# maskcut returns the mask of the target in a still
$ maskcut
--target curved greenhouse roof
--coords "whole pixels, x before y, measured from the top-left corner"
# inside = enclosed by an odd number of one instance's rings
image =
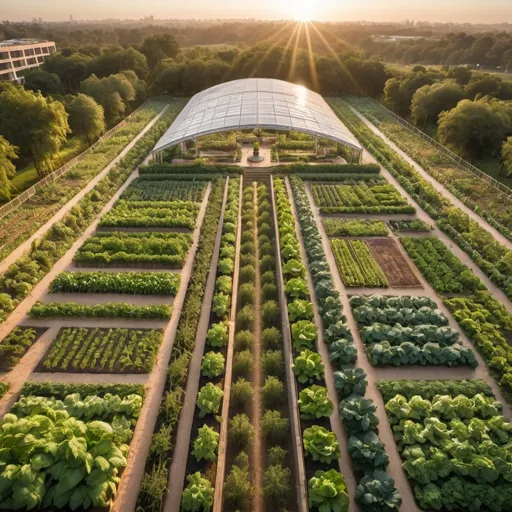
[[[156,145],[153,152],[157,152],[185,141],[209,134],[227,131],[259,128],[281,130],[294,130],[315,136],[324,137],[352,148],[359,152],[363,151],[361,145],[320,95],[304,87],[280,80],[255,78],[237,80],[221,84],[198,93],[191,99]]]

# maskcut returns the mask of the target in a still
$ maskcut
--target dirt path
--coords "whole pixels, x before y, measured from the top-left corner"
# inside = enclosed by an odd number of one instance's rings
[[[445,197],[453,204],[463,211],[473,220],[479,224],[483,228],[492,234],[495,239],[512,251],[512,241],[509,240],[496,229],[493,227],[484,219],[477,214],[456,197],[434,178],[429,174],[414,160],[402,150],[378,128],[374,125],[362,114],[352,106],[345,102],[345,103],[365,124],[375,134],[385,141],[392,149],[411,165],[420,173],[423,178],[431,183],[436,190]]]
[[[251,447],[252,453],[252,462],[250,466],[254,491],[252,512],[262,512],[262,483],[263,473],[261,419],[262,417],[262,399],[261,395],[262,379],[261,356],[262,311],[261,296],[261,280],[258,231],[258,200],[257,183],[254,183],[254,217],[253,215],[254,229],[255,259],[255,295],[254,312],[255,316],[254,333],[254,342],[252,347],[252,351],[254,363],[254,368],[252,376],[253,395],[251,407],[252,412],[251,417],[251,422],[254,428],[255,436]]]
[[[74,384],[84,384],[88,383],[99,384],[135,384],[146,385],[150,374],[107,374],[85,373],[71,373],[57,372],[53,373],[45,372],[35,372],[30,375],[30,381],[43,382],[54,382]]]
[[[132,320],[128,318],[55,318],[33,319],[28,317],[18,325],[36,327],[52,327],[59,328],[63,327],[90,328],[125,328],[148,329],[164,329],[170,321],[168,320]]]
[[[201,365],[206,343],[206,335],[208,330],[216,279],[222,233],[223,223],[228,193],[229,178],[228,176],[225,186],[223,202],[219,219],[219,223],[208,277],[203,298],[201,312],[196,333],[194,349],[188,372],[184,403],[180,413],[174,450],[168,480],[168,490],[163,509],[164,512],[180,512],[181,498],[185,481],[188,455],[191,447],[191,434],[194,418],[196,402],[201,374]]]
[[[164,391],[169,361],[179,320],[185,299],[191,274],[200,234],[211,189],[211,181],[207,188],[198,216],[193,236],[193,242],[183,269],[180,287],[174,302],[172,317],[165,331],[163,341],[157,356],[157,360],[148,380],[145,400],[135,428],[129,451],[127,465],[122,475],[118,489],[118,493],[111,512],[126,512],[135,510],[137,498],[144,473],[145,465],[152,439],[152,435],[158,415],[161,397]]]
[[[9,266],[30,249],[32,242],[46,233],[53,224],[59,221],[89,192],[95,187],[97,183],[107,175],[110,171],[154,125],[164,114],[170,106],[166,105],[146,126],[125,148],[119,155],[115,158],[95,177],[79,192],[58,211],[29,238],[24,242],[0,263],[0,273],[5,272]]]
[[[302,438],[298,406],[298,395],[297,382],[294,374],[292,370],[293,358],[290,323],[289,322],[287,303],[283,285],[284,281],[280,251],[280,241],[275,197],[273,183],[273,179],[271,176],[270,192],[273,208],[273,217],[275,233],[276,275],[277,286],[281,315],[285,366],[288,391],[288,399],[289,413],[292,437],[292,444],[294,448],[294,460],[296,468],[296,484],[298,512],[306,512],[309,510],[308,505],[306,487],[307,486]]]
[[[239,201],[238,222],[236,239],[235,256],[232,288],[231,303],[231,310],[229,322],[229,329],[224,382],[224,391],[221,414],[222,421],[221,421],[217,460],[217,466],[214,497],[213,512],[221,512],[223,503],[223,488],[226,469],[227,439],[229,416],[230,393],[232,377],[232,370],[237,306],[238,284],[240,252],[241,226],[241,217],[243,202],[243,177],[240,178]]]
[[[325,378],[328,395],[334,406],[334,411],[330,419],[331,425],[331,429],[335,434],[339,442],[340,454],[339,464],[341,472],[344,476],[348,494],[350,499],[350,512],[354,512],[360,510],[355,501],[356,480],[352,469],[351,460],[347,450],[348,438],[339,416],[338,409],[339,399],[334,385],[333,370],[329,361],[329,357],[327,345],[323,342],[323,322],[319,312],[319,308],[314,289],[312,277],[307,263],[308,261],[297,213],[291,189],[288,178],[286,178],[286,186],[292,209],[292,213],[295,219],[295,227],[300,246],[301,257],[306,267],[306,276],[311,297],[312,302],[314,306],[314,320],[318,330],[318,335],[317,348],[322,358],[325,368]]]

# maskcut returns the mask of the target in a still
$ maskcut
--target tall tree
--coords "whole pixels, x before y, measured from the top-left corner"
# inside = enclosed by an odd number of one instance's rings
[[[144,78],[148,73],[148,68],[146,58],[143,54],[130,47],[125,49],[106,50],[98,57],[91,60],[88,69],[88,74],[95,74],[97,77],[102,78],[119,73],[123,70],[133,70],[139,78]]]
[[[23,87],[9,84],[1,84],[0,93],[0,131],[10,143],[19,147],[22,154],[32,159],[39,175],[43,175],[53,170],[54,165],[53,158],[59,151],[62,144],[66,139],[69,128],[66,111],[62,103],[42,96],[39,92],[26,91]]]
[[[454,78],[457,84],[464,87],[468,84],[472,77],[472,71],[466,67],[462,66],[458,66],[451,69],[448,73],[448,78]]]
[[[502,146],[504,139],[510,134],[512,123],[510,111],[503,102],[493,99],[483,98],[477,101],[463,100],[451,111],[440,113],[438,127],[438,140],[463,158],[478,159],[496,155]]]
[[[429,123],[437,123],[439,114],[444,111],[450,110],[456,106],[464,97],[462,89],[456,84],[446,82],[423,86],[416,91],[413,97],[411,105],[411,116],[416,126],[424,127]]]
[[[169,34],[165,34],[161,35],[153,35],[145,39],[140,49],[141,53],[145,55],[148,64],[150,68],[153,68],[160,60],[168,58],[175,58],[180,52],[180,46],[174,37]]]
[[[56,53],[49,56],[45,61],[42,68],[50,73],[54,73],[58,75],[64,88],[66,93],[74,93],[78,90],[80,83],[87,75],[87,69],[92,59],[79,53],[74,53],[68,57],[66,57],[59,53]]]
[[[105,130],[104,108],[97,103],[92,97],[79,93],[68,105],[66,109],[69,116],[69,124],[73,133],[78,136],[85,136],[88,142],[90,147],[93,140],[100,136]]]
[[[24,77],[24,87],[29,90],[36,91],[40,91],[45,96],[62,94],[63,91],[61,81],[57,74],[48,72],[41,68],[37,68],[26,73]]]
[[[17,148],[9,143],[4,137],[0,135],[0,197],[8,201],[11,197],[11,193],[14,188],[10,180],[15,176],[16,169],[12,161],[17,158]]]

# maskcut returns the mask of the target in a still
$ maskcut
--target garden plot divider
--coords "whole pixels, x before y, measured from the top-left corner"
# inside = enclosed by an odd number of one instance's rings
[[[293,353],[291,337],[291,329],[288,314],[288,309],[286,297],[283,285],[284,281],[280,251],[280,239],[276,207],[273,176],[271,175],[270,187],[273,210],[273,214],[275,237],[274,246],[276,258],[276,276],[278,296],[280,305],[282,330],[287,384],[288,390],[288,404],[289,408],[291,429],[293,438],[292,443],[294,447],[293,454],[296,470],[297,502],[299,512],[307,512],[309,509],[307,499],[307,487],[302,438],[301,426],[297,404],[298,398],[297,382],[294,374],[292,370],[293,358]]]

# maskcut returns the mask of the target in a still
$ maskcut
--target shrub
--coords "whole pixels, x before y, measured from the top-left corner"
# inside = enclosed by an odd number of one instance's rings
[[[245,376],[247,377],[252,370],[254,365],[253,356],[249,350],[243,350],[236,353],[234,358],[233,367],[233,373],[237,376]]]
[[[229,428],[228,430],[229,442],[233,444],[236,448],[238,450],[246,448],[252,440],[254,433],[254,429],[247,415],[245,414],[238,414],[229,420]]]
[[[234,464],[228,474],[224,483],[224,498],[227,504],[234,510],[243,510],[248,508],[252,499],[253,489],[250,482],[250,478],[248,468],[248,464]]]
[[[252,284],[255,280],[255,269],[253,265],[246,265],[242,267],[241,266],[239,273],[239,282],[242,284],[252,282]]]
[[[198,429],[198,435],[194,441],[192,454],[198,462],[204,459],[211,462],[215,461],[217,458],[217,454],[219,435],[215,430],[207,425],[204,425]]]
[[[203,376],[210,378],[218,377],[223,374],[224,370],[225,358],[221,353],[210,351],[203,356],[201,368]]]
[[[243,307],[243,306],[254,303],[255,291],[254,285],[251,281],[250,283],[246,283],[241,285],[238,290],[238,295],[239,305]]]
[[[272,444],[280,444],[285,442],[290,435],[290,431],[288,418],[282,416],[281,412],[276,410],[267,410],[263,416],[261,425],[263,434]]]
[[[250,382],[243,378],[239,378],[236,382],[232,384],[231,389],[231,401],[234,407],[241,407],[248,404],[248,403],[252,398],[253,394],[253,390],[252,386]]]
[[[243,254],[255,254],[255,246],[253,241],[249,241],[242,244],[240,248],[240,253]]]
[[[280,378],[284,377],[284,367],[283,352],[280,350],[276,350],[274,351],[267,351],[263,353],[262,360],[262,365],[265,376],[274,376]]]
[[[246,350],[250,348],[254,341],[254,336],[252,332],[247,330],[240,330],[235,336],[235,346],[237,351],[241,351]]]
[[[221,347],[225,346],[228,340],[228,326],[226,322],[221,322],[212,325],[210,329],[208,330],[206,338],[209,345],[213,347]]]
[[[268,284],[263,285],[261,289],[261,297],[263,302],[267,302],[272,300],[276,300],[277,296],[277,288],[274,284],[270,283],[266,283]]]
[[[255,263],[255,256],[252,254],[242,254],[244,255],[240,255],[240,267],[242,268],[246,266],[250,265],[254,267]]]
[[[265,284],[272,283],[272,284],[275,283],[275,276],[273,271],[267,271],[261,274],[261,285],[264,286]]]
[[[266,408],[275,408],[284,403],[285,397],[285,391],[284,384],[277,378],[273,376],[268,376],[265,380],[264,386],[262,387],[263,401]]]
[[[286,450],[279,446],[274,446],[270,448],[268,455],[268,461],[269,465],[284,465],[285,463],[287,452]]]
[[[255,319],[253,307],[250,305],[245,305],[238,313],[236,319],[237,328],[241,330],[252,330],[254,323],[254,319]]]
[[[282,336],[280,331],[275,327],[270,327],[272,328],[267,328],[263,330],[262,335],[262,340],[263,348],[266,350],[272,349],[276,349],[282,346]]]
[[[278,326],[280,318],[280,309],[278,303],[275,301],[269,301],[264,303],[262,307],[262,315],[263,323],[264,327]]]
[[[244,231],[241,236],[241,243],[242,245],[246,243],[252,243],[254,240],[254,236],[252,232],[250,231]]]
[[[261,257],[260,258],[260,268],[262,273],[273,270],[275,266],[275,261],[273,256],[269,255],[265,255]]]
[[[259,253],[261,258],[271,257],[274,262],[274,255],[275,257],[274,249],[273,245],[269,242],[261,243],[261,239],[260,242]],[[269,269],[272,270],[273,266]]]

